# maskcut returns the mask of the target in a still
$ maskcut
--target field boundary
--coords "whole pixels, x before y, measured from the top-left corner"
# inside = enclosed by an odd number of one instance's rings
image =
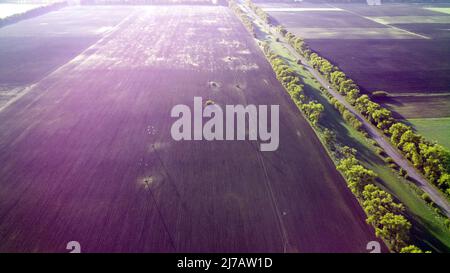
[[[0,20],[0,28],[9,25],[16,23],[20,21],[28,19],[39,16],[52,11],[55,11],[67,6],[67,2],[66,1],[62,1],[45,6],[35,8],[30,10],[23,13],[15,14]]]

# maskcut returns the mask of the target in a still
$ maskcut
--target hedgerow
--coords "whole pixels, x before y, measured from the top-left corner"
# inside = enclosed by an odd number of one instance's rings
[[[252,35],[252,36],[256,37],[256,34],[253,23],[252,22],[248,16],[239,6],[234,0],[229,0],[228,3],[229,7],[236,15],[242,22],[247,29]]]

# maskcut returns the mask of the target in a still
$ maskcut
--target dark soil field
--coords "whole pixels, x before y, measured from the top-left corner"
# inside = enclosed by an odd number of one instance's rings
[[[29,92],[0,112],[0,251],[27,252],[66,252],[67,241],[79,241],[83,252],[249,252],[366,252],[367,242],[376,239],[373,230],[364,221],[365,215],[326,153],[310,126],[303,118],[275,77],[273,71],[249,34],[228,8],[216,6],[174,7],[156,6],[133,9],[115,8],[122,18],[108,34],[85,50],[90,38],[48,64],[34,71],[45,55],[50,57],[56,49],[41,50],[42,55],[27,49],[7,54],[12,67],[21,57],[28,61],[33,71],[15,69],[28,76],[16,80],[20,83],[37,80]],[[192,106],[194,95],[209,99],[222,106],[226,104],[280,104],[280,145],[278,151],[261,153],[256,142],[242,141],[173,141],[170,135],[171,124],[170,111],[177,103]],[[64,31],[58,24],[40,25],[42,17],[8,27],[17,29],[11,32],[25,40],[29,35],[36,48],[45,47],[48,38],[44,35],[41,42],[32,34]],[[52,14],[72,18],[74,29],[91,29],[92,25],[102,28],[112,16],[108,12],[98,16],[98,22],[86,23],[85,18],[97,13],[98,7],[85,7],[83,14],[69,8]],[[71,61],[44,77],[52,69],[66,59]],[[14,40],[7,40],[4,28],[0,37],[13,44]]]
[[[450,94],[419,95],[415,94],[405,95],[407,94],[395,97],[384,98],[375,101],[383,103],[389,109],[393,111],[397,118],[401,119],[418,118],[435,118],[450,117]]]
[[[132,6],[120,9],[100,6],[95,10],[83,7],[76,7],[66,8],[31,19],[22,21],[15,24],[0,28],[0,109],[9,101],[18,95],[25,89],[75,57],[98,40],[115,25],[133,10]]]
[[[422,39],[314,39],[309,41],[312,48],[334,63],[338,64],[341,69],[361,86],[365,92],[369,93],[373,91],[382,90],[392,93],[445,93],[450,91],[450,53],[449,40],[434,42]]]
[[[364,91],[370,93],[377,90],[383,90],[393,93],[445,93],[450,91],[450,38],[449,31],[450,15],[430,10],[418,5],[386,5],[371,7],[366,5],[346,4],[325,6],[321,4],[318,8],[337,8],[341,10],[312,10],[287,12],[270,11],[277,3],[270,4],[259,4],[263,7],[269,8],[269,12],[277,21],[299,36],[304,37],[313,49],[336,64],[360,85]],[[291,7],[301,7],[303,4],[292,4]],[[308,4],[305,8],[314,8],[314,5]],[[284,3],[280,7],[287,7]]]

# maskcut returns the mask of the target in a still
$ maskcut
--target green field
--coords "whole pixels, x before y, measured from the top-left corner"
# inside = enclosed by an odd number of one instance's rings
[[[425,137],[430,140],[436,141],[440,144],[450,150],[450,116],[445,118],[422,118],[408,119],[407,122],[411,124],[415,128],[417,132]]]
[[[448,14],[450,14],[450,8],[438,7],[429,7],[431,8],[426,8],[426,9],[434,11],[443,13]]]

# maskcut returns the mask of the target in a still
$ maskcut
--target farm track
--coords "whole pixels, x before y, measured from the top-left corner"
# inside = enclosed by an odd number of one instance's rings
[[[259,25],[265,26],[266,31],[278,39],[289,52],[293,56],[301,61],[304,66],[318,81],[326,90],[362,122],[370,137],[375,140],[386,153],[390,157],[402,168],[403,168],[422,190],[426,192],[430,197],[442,210],[450,218],[450,205],[442,193],[432,185],[412,166],[410,162],[406,160],[403,156],[386,138],[383,133],[366,119],[351,105],[347,101],[339,92],[330,86],[327,80],[322,77],[314,68],[310,66],[308,62],[304,57],[297,53],[295,49],[279,34],[273,29],[257,17],[255,13],[244,5],[241,6],[244,7],[254,20],[259,22]]]
[[[364,214],[309,125],[301,116],[273,74],[272,70],[253,40],[233,14],[225,7],[158,7],[146,7],[132,15],[106,38],[39,82],[27,93],[0,112],[0,214],[0,251],[25,252],[65,252],[67,241],[79,241],[84,252],[365,252],[367,243],[377,239],[372,228],[366,224]],[[192,105],[194,96],[212,99],[219,105],[231,104],[280,105],[280,146],[276,152],[264,153],[255,150],[256,143],[245,141],[223,142],[209,141],[175,142],[170,135],[170,109],[177,104]],[[219,84],[218,89],[210,89],[211,80]]]

